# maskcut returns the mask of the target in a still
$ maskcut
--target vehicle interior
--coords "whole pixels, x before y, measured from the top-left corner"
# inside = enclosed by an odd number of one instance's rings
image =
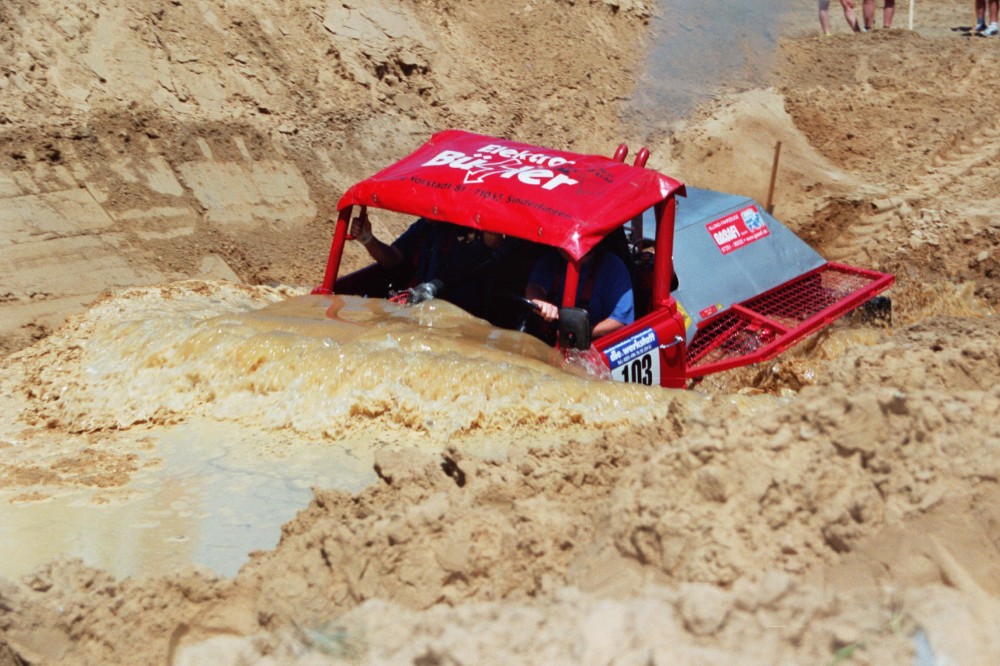
[[[517,239],[507,239],[517,245],[495,264],[486,268],[487,274],[477,277],[484,286],[484,317],[492,324],[498,327],[537,333],[537,322],[530,304],[523,297],[533,266],[544,253],[553,251],[550,246]],[[654,256],[652,239],[641,236],[641,222],[634,226],[630,223],[616,229],[598,244],[598,251],[615,253],[623,262],[631,276],[637,319],[648,313],[652,292]],[[412,265],[402,265],[391,270],[374,263],[364,268],[339,278],[334,289],[336,293],[386,298],[413,286]],[[676,274],[670,291],[677,288]],[[441,296],[447,298],[446,291]]]

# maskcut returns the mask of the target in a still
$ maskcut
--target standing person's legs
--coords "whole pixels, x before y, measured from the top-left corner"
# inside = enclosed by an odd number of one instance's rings
[[[985,28],[986,24],[985,20],[986,8],[986,0],[975,0],[976,31],[980,31]]]
[[[823,36],[830,36],[830,29],[829,8],[830,0],[819,0],[818,4],[819,6],[819,20],[821,27],[821,32]]]
[[[856,16],[854,6],[854,0],[840,0],[844,10],[844,15],[847,22],[853,31],[858,32],[862,29]]]
[[[989,22],[986,28],[978,33],[982,36],[992,37],[1000,35],[1000,28],[997,23],[998,19],[998,0],[988,0],[989,14]]]
[[[870,30],[874,29],[875,0],[863,0],[862,6],[864,26],[865,30]]]
[[[884,0],[883,19],[883,27],[887,29],[891,28],[892,21],[894,16],[895,4],[895,0]]]

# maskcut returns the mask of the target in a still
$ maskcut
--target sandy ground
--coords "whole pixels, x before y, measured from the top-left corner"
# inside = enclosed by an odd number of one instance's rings
[[[372,481],[356,493],[316,484],[313,501],[283,527],[277,547],[256,551],[234,577],[188,566],[166,574],[116,577],[70,556],[36,564],[24,575],[0,579],[0,664],[147,663],[371,663],[992,664],[1000,662],[1000,393],[997,166],[1000,162],[1000,39],[967,38],[954,28],[972,23],[971,2],[920,3],[912,33],[903,6],[894,30],[852,35],[834,12],[835,35],[820,40],[813,4],[789,16],[767,86],[732,80],[706,88],[706,102],[682,121],[631,108],[654,7],[638,0],[392,3],[31,1],[0,4],[0,413],[0,495],[10,505],[44,506],[71,492],[110,506],[127,501],[143,468],[157,465],[154,440],[186,422],[215,422],[260,435],[274,446],[259,454],[274,464],[277,446],[358,447]],[[764,197],[776,141],[782,144],[775,213],[826,257],[895,273],[891,329],[844,322],[773,362],[708,379],[693,392],[644,393],[557,375],[540,362],[499,369],[495,358],[458,359],[432,346],[421,367],[387,354],[378,368],[348,373],[315,346],[300,323],[295,338],[254,336],[260,325],[242,314],[298,295],[322,277],[335,201],[350,183],[402,155],[443,127],[458,127],[587,152],[608,153],[622,141],[652,148],[651,166],[693,185]],[[381,349],[362,339],[351,353],[366,360]],[[5,542],[0,557],[14,558],[19,545]]]

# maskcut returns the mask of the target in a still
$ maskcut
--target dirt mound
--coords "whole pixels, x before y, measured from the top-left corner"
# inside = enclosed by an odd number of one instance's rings
[[[114,637],[127,630],[158,635],[146,648],[153,657],[218,633],[322,631],[331,618],[378,598],[417,610],[482,602],[526,603],[529,615],[538,599],[553,599],[571,626],[596,613],[663,612],[694,645],[712,636],[718,649],[735,651],[748,626],[767,619],[784,628],[779,648],[807,660],[858,641],[867,644],[866,658],[877,664],[882,649],[906,653],[917,626],[913,621],[940,592],[925,591],[871,598],[877,583],[952,585],[973,596],[960,604],[996,604],[995,512],[997,463],[981,449],[1000,439],[1000,396],[998,389],[942,392],[847,387],[832,383],[806,389],[793,401],[743,404],[724,398],[673,405],[673,418],[626,434],[607,435],[596,444],[513,451],[505,461],[487,461],[452,450],[437,458],[414,450],[380,454],[375,465],[381,482],[357,495],[317,490],[314,503],[286,526],[276,551],[256,554],[233,582],[188,575],[169,580],[117,582],[74,565],[55,565],[26,579],[33,601],[17,590],[11,597],[11,635],[19,639],[52,620],[51,611],[89,589],[104,590],[83,604],[60,641],[95,658],[115,654],[79,641],[91,633]],[[134,599],[157,598],[156,611],[136,618],[129,609]],[[818,574],[834,587],[821,594],[805,582]],[[586,592],[582,610],[565,586]],[[783,625],[804,608],[810,620]],[[474,626],[481,611],[460,611]],[[491,612],[501,622],[508,611],[499,605]],[[761,659],[776,646],[759,644]],[[174,637],[156,627],[177,625]]]

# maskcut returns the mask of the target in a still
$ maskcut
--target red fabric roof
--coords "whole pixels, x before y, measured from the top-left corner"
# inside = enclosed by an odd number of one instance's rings
[[[349,189],[338,202],[338,210],[353,205],[370,206],[504,234],[559,247],[578,260],[612,230],[673,193],[683,194],[682,183],[650,169],[627,165],[607,157],[571,153],[455,130],[438,132],[413,153]]]

